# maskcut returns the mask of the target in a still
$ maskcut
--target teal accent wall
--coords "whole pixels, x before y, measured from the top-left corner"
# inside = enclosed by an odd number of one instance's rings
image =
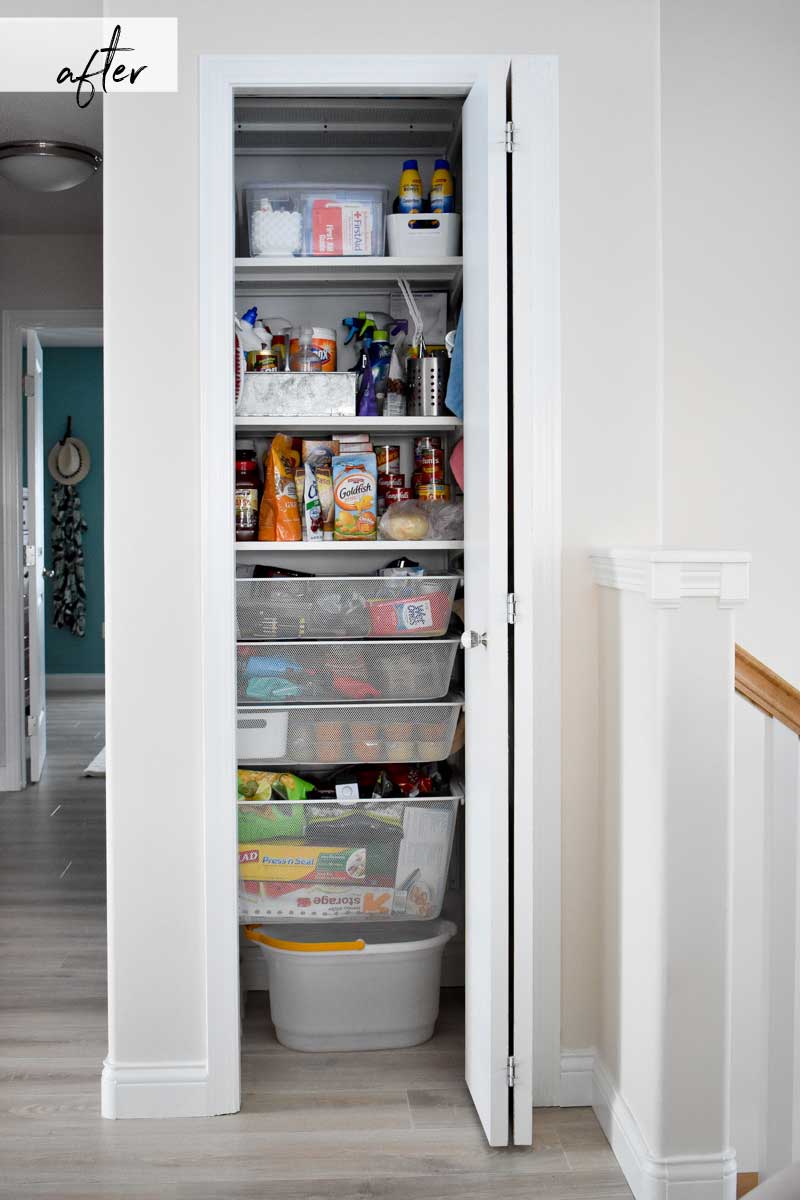
[[[87,596],[86,636],[82,639],[52,625],[52,583],[46,580],[46,626],[45,659],[47,674],[104,674],[104,642],[101,634],[104,617],[103,537],[103,364],[101,348],[73,348],[45,347],[43,353],[44,445],[45,461],[52,445],[63,436],[68,415],[72,415],[72,434],[86,444],[92,457],[89,475],[78,486],[82,511],[89,528],[83,536]],[[52,565],[50,505],[54,480],[45,466],[45,563]]]

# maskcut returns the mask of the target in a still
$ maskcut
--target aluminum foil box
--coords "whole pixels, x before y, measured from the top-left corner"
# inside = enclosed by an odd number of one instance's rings
[[[354,416],[356,412],[356,372],[255,372],[245,374],[241,391],[236,407],[236,416]]]

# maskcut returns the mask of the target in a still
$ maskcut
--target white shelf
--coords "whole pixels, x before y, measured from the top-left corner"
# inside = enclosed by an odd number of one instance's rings
[[[461,256],[421,259],[383,256],[379,257],[276,257],[234,259],[236,284],[246,284],[252,290],[253,285],[282,283],[294,286],[298,284],[317,286],[322,282],[363,284],[370,283],[383,285],[393,289],[399,276],[406,278],[413,284],[422,284],[428,287],[449,289],[460,287],[464,261]]]
[[[341,552],[360,551],[385,553],[396,551],[451,551],[462,550],[464,545],[463,540],[447,540],[437,541],[429,540],[407,541],[376,540],[370,541],[279,542],[257,541],[236,543],[236,552],[248,554],[262,553],[280,553],[297,551],[306,552]]]
[[[247,432],[288,432],[296,435],[301,433],[372,432],[382,434],[396,434],[431,433],[462,428],[462,422],[455,416],[421,417],[417,416],[395,417],[352,417],[330,416],[326,417],[242,416],[235,419],[236,430]]]

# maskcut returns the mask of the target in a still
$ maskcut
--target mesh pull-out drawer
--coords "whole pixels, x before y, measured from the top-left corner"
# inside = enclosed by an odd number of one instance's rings
[[[445,892],[459,796],[441,798],[372,800],[344,804],[327,801],[306,801],[299,805],[239,802],[239,912],[241,922],[265,920],[427,920],[439,916]],[[287,822],[294,832],[289,836],[273,836],[287,833]]]
[[[459,640],[455,639],[384,639],[373,641],[243,643],[239,645],[237,655],[237,685],[239,702],[245,704],[399,700],[430,700],[447,696]]]
[[[452,605],[459,580],[459,576],[411,576],[393,577],[362,576],[358,577],[260,578],[236,580],[239,640],[258,641],[277,639],[349,639],[441,636],[447,632]]]
[[[414,703],[398,706],[389,704],[307,705],[296,704],[291,707],[252,707],[239,709],[237,723],[237,752],[239,761],[266,765],[285,764],[307,765],[345,763],[436,761],[444,759],[450,754],[462,699],[445,701]]]

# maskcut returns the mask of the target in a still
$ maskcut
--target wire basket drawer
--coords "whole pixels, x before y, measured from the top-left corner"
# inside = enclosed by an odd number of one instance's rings
[[[447,632],[454,597],[460,578],[452,576],[381,576],[236,579],[238,638],[243,641],[259,641],[277,639],[349,639],[441,636]]]
[[[383,762],[428,762],[446,759],[450,755],[462,701],[460,697],[439,702],[425,702],[398,706],[391,704],[306,705],[296,704],[290,707],[244,707],[239,709],[237,720],[237,756],[242,763],[311,765]]]
[[[446,888],[459,796],[433,798],[373,800],[344,803],[307,800],[301,804],[239,803],[239,917],[242,922],[269,920],[405,921],[434,919],[440,913]],[[291,826],[295,832],[288,837],[274,837],[271,830],[286,833]]]
[[[317,642],[276,642],[239,644],[237,656],[237,685],[239,703],[246,704],[396,700],[422,700],[437,699],[447,695],[459,641],[448,639]]]

